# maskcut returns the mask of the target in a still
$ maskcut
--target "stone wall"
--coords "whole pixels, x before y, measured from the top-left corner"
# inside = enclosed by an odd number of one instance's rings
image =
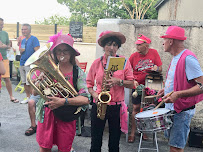
[[[161,37],[159,36],[164,35],[169,25],[175,25],[180,26],[184,28],[186,33],[187,39],[185,42],[185,47],[194,52],[199,60],[201,67],[203,67],[203,60],[201,60],[203,57],[203,22],[180,21],[169,21],[147,20],[132,20],[112,19],[102,19],[98,21],[97,30],[97,40],[99,35],[102,31],[108,30],[117,31],[118,31],[122,33],[126,36],[126,43],[122,45],[122,47],[118,50],[118,54],[121,54],[129,58],[131,54],[136,51],[135,45],[134,43],[138,34],[143,34],[151,38],[152,42],[150,46],[152,48],[156,49],[158,52],[160,56],[163,63],[163,76],[165,76],[170,62],[172,57],[169,53],[165,53],[163,49],[163,39],[159,38]],[[197,113],[196,111],[195,119],[199,121],[197,121],[192,124],[197,123],[198,123],[198,126],[202,126],[203,128],[203,122],[202,118],[203,112],[203,102],[200,102],[196,109]],[[100,57],[103,53],[103,51],[101,47],[97,44],[96,47],[96,58]]]

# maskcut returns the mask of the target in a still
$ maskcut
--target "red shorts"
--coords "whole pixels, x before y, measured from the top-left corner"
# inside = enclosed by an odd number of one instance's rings
[[[63,152],[70,152],[75,135],[76,131],[76,122],[75,120],[71,122],[64,122],[55,117],[53,113],[49,108],[45,108],[44,122],[42,123],[41,124],[38,120],[37,132],[36,139],[40,147],[51,149],[53,145],[57,145],[59,150]]]

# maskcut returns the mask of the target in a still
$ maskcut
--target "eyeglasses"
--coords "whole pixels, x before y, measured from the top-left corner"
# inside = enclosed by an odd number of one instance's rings
[[[69,50],[56,50],[56,55],[60,55],[63,51],[64,56],[65,55],[69,54]]]

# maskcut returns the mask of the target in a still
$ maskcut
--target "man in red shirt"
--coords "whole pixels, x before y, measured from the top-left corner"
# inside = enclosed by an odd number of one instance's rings
[[[135,43],[136,45],[137,52],[133,53],[130,57],[129,60],[133,69],[133,71],[134,79],[140,84],[138,85],[142,84],[145,85],[145,78],[147,74],[147,71],[154,71],[161,72],[162,70],[162,63],[159,55],[157,51],[157,50],[149,48],[149,45],[151,42],[150,38],[147,37],[143,35],[139,34]],[[136,114],[140,112],[141,100],[141,95],[139,95],[135,98],[132,98],[133,107],[132,116],[132,126],[131,133],[128,139],[128,142],[132,143],[135,139],[135,135],[136,127],[134,117]],[[147,139],[147,137],[144,133],[143,138],[143,139]],[[135,91],[133,88],[133,92]]]

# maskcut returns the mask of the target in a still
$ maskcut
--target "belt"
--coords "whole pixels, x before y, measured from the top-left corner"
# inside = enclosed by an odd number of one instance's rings
[[[124,101],[120,101],[116,102],[109,102],[108,104],[109,106],[118,105],[122,105],[120,104]]]
[[[182,110],[181,112],[193,109],[195,108],[195,104],[194,106],[192,106],[188,108]],[[177,113],[174,109],[174,114]]]

